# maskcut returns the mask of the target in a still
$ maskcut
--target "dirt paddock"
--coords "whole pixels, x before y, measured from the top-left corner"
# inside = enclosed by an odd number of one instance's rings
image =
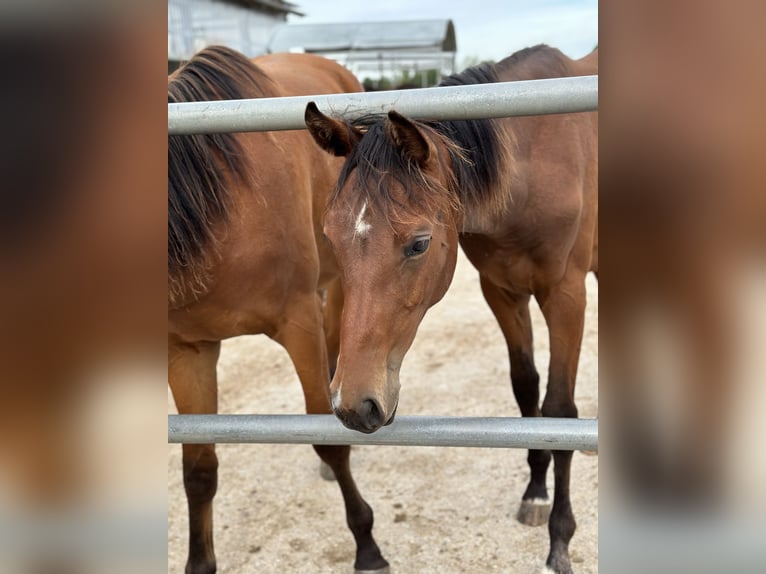
[[[352,467],[360,490],[375,512],[374,534],[394,574],[454,573],[473,572],[537,573],[542,568],[548,549],[547,527],[524,527],[514,517],[528,478],[526,451],[500,449],[356,446],[352,448]],[[353,539],[345,524],[342,500],[337,485],[319,477],[319,460],[308,445],[222,445],[217,448],[220,464],[214,523],[218,571],[224,573],[352,573],[354,556]],[[402,368],[399,415],[520,416],[510,388],[508,359],[502,335],[480,292],[477,273],[461,254],[452,286],[443,301],[429,311]],[[224,341],[219,366],[220,412],[272,414],[304,412],[300,386],[286,352],[263,335]],[[571,499],[578,527],[569,548],[574,568],[578,574],[598,572],[598,457],[576,452],[572,465]],[[187,549],[187,519],[179,445],[168,445],[168,572],[183,573]],[[598,286],[589,275],[587,316],[575,398],[582,418],[597,417]],[[547,378],[548,340],[544,321],[536,305],[532,305],[536,359],[542,385]],[[553,472],[549,469],[548,484],[552,494]],[[176,412],[169,392],[168,412]]]

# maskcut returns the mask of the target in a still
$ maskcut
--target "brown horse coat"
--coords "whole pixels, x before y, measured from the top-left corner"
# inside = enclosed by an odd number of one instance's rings
[[[169,275],[169,381],[179,413],[215,413],[217,409],[216,366],[221,340],[239,335],[265,333],[288,350],[302,384],[308,413],[329,413],[328,373],[337,353],[337,324],[342,302],[334,257],[322,238],[321,217],[342,162],[320,151],[305,131],[270,132],[169,137],[168,269]],[[250,61],[232,50],[215,47],[203,50],[168,79],[169,102],[287,96],[361,91],[361,86],[347,70],[329,60],[310,55],[282,54],[264,56]],[[183,445],[184,480],[190,509],[190,544],[187,572],[215,572],[212,538],[212,501],[217,485],[217,460],[213,445]],[[333,469],[344,497],[349,524],[357,543],[356,568],[372,570],[387,567],[371,535],[373,513],[358,493],[349,469],[349,447],[315,447],[321,458]],[[329,346],[325,341],[319,287],[327,289],[325,309]]]
[[[306,110],[306,122],[317,143],[330,153],[348,156],[326,214],[324,229],[336,252],[343,282],[345,303],[341,325],[340,357],[330,389],[336,414],[349,428],[371,433],[393,420],[399,397],[399,368],[426,310],[444,296],[454,271],[458,241],[480,274],[483,293],[498,321],[508,344],[513,389],[523,416],[575,417],[574,387],[584,321],[586,273],[597,270],[597,113],[585,113],[464,121],[416,122],[395,113],[353,124],[324,116],[311,103]],[[483,64],[446,79],[442,86],[597,74],[597,51],[576,62],[546,45],[523,50],[493,65]],[[555,494],[550,521],[551,548],[546,565],[559,574],[571,572],[567,546],[575,528],[569,500],[570,452],[555,452]],[[544,477],[552,455],[547,451],[529,451],[531,477],[518,518],[528,524],[541,524],[550,506]],[[539,405],[539,378],[532,355],[532,334],[528,303],[534,294],[549,327],[551,355],[546,399]]]

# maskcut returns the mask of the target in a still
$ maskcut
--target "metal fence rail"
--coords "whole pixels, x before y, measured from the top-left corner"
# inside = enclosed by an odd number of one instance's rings
[[[202,102],[168,104],[168,135],[305,129],[304,112],[308,101],[315,101],[322,112],[336,114],[351,120],[368,113],[383,113],[392,108],[403,114],[416,119],[459,120],[594,111],[598,108],[598,75],[576,77],[404,90],[377,92]]]
[[[404,416],[396,418],[395,422],[371,434],[364,434],[347,429],[332,415],[168,415],[168,442],[173,443],[262,443],[336,445],[340,444],[361,445],[436,446],[545,449],[560,450],[598,450],[598,419],[530,418]]]
[[[168,135],[305,129],[304,112],[308,102],[315,101],[321,111],[351,120],[370,113],[384,113],[392,108],[415,119],[444,120],[459,120],[596,111],[598,107],[598,76],[591,76],[378,92],[168,104]],[[332,415],[168,415],[168,442],[173,443],[245,443],[446,446],[567,450],[598,450],[598,420],[592,419],[401,416],[394,423],[370,435],[348,430]]]

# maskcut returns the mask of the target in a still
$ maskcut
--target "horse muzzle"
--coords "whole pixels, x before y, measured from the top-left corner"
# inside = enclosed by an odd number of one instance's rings
[[[344,371],[337,372],[330,386],[331,402],[334,413],[344,426],[352,430],[365,433],[371,433],[392,422],[398,406],[399,388],[398,371],[388,371],[383,372],[377,377],[371,377],[366,380],[364,385],[354,384],[354,379],[344,377]]]
[[[386,417],[379,402],[373,398],[368,398],[361,401],[356,408],[338,408],[334,410],[336,416],[347,428],[368,434],[374,432],[386,424],[388,424],[393,417]]]

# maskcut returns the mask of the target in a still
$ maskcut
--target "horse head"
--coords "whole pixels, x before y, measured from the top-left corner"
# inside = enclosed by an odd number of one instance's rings
[[[338,363],[330,388],[334,412],[346,427],[363,432],[373,432],[393,420],[399,399],[399,374],[402,361],[427,310],[444,296],[452,279],[456,263],[458,243],[458,203],[454,192],[449,156],[439,135],[425,125],[416,123],[393,111],[363,128],[321,114],[313,104],[308,105],[305,122],[316,142],[328,152],[347,157],[335,191],[329,202],[324,220],[324,232],[334,251],[340,269],[345,301],[341,325]]]

